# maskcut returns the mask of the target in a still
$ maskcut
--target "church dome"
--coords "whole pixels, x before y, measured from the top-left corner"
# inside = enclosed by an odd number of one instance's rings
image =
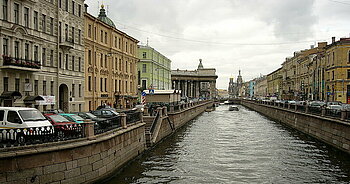
[[[98,18],[99,20],[115,28],[116,28],[116,27],[112,20],[107,17],[106,12],[104,8],[104,5],[101,5],[100,14],[99,12]]]

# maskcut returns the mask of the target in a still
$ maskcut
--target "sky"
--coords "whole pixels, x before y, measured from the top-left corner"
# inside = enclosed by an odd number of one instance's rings
[[[107,16],[113,21],[118,29],[139,40],[142,45],[148,44],[171,60],[173,70],[179,69],[196,70],[201,58],[205,68],[215,68],[218,76],[217,83],[217,88],[227,90],[230,76],[236,78],[240,69],[244,81],[248,81],[262,75],[266,75],[281,67],[286,57],[292,56],[294,52],[310,48],[311,46],[324,41],[331,42],[331,37],[341,38],[350,36],[350,26],[349,22],[350,12],[350,0],[214,0],[102,0],[86,0],[85,3],[89,5],[88,13],[97,16],[99,11],[99,6],[103,3],[108,10]]]

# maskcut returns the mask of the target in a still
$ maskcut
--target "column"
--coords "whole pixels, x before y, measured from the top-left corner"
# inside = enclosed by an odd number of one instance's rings
[[[200,81],[197,81],[196,88],[196,90],[197,98],[201,97],[200,96]]]
[[[184,86],[185,84],[184,89],[185,92],[184,95],[185,96],[187,97],[188,85],[188,81],[187,80],[183,82],[185,82]]]

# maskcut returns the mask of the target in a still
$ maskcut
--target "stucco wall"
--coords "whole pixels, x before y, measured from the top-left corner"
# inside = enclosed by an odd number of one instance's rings
[[[264,115],[268,117],[278,121],[309,135],[314,137],[324,142],[348,153],[350,153],[350,123],[343,121],[324,117],[315,115],[298,112],[292,110],[279,108],[277,107],[260,104],[249,101],[242,101],[242,105],[243,105]]]
[[[0,154],[0,183],[35,183],[39,184],[46,183],[90,183],[106,177],[118,169],[124,164],[143,152],[145,149],[145,123],[137,123],[125,129],[121,129],[106,133],[98,136],[93,139],[77,140],[66,142],[49,143],[36,146],[29,146],[25,148],[14,148],[7,150],[3,150]]]

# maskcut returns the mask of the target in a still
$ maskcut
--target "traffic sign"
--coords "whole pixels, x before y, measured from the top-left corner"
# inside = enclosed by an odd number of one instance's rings
[[[150,89],[149,92],[149,94],[154,94],[154,89]]]
[[[142,96],[146,96],[146,92],[142,92],[141,94]]]

